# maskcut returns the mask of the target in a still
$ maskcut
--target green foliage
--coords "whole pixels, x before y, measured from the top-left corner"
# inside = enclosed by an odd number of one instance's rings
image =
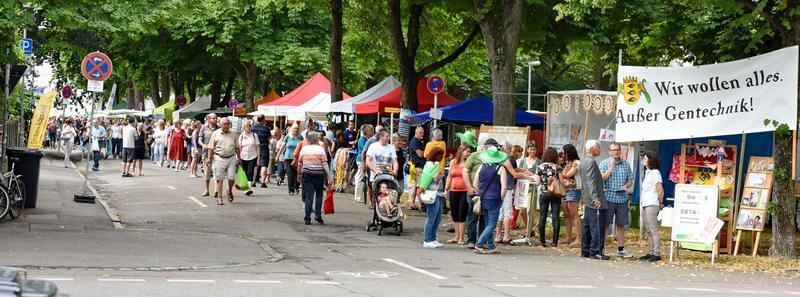
[[[787,137],[791,136],[792,132],[788,124],[784,123],[781,123],[776,120],[765,119],[764,121],[764,125],[767,126],[772,126],[775,128],[775,132],[776,136],[781,137]]]
[[[766,209],[767,213],[771,214],[775,214],[778,210],[779,208],[779,204],[775,201],[769,201],[767,204]]]

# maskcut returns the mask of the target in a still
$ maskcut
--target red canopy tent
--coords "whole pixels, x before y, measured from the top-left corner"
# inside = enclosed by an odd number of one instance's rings
[[[275,100],[259,105],[258,110],[270,114],[277,113],[282,108],[275,108],[279,106],[288,107],[294,107],[302,105],[321,93],[331,93],[331,82],[322,74],[318,72],[297,88],[284,96]],[[343,93],[343,98],[347,99],[351,97],[346,93]]]
[[[385,113],[385,108],[390,107],[400,108],[402,97],[402,89],[399,87],[376,100],[360,104],[354,105],[355,114],[368,114]],[[427,78],[424,78],[419,81],[417,86],[418,112],[422,112],[430,110],[433,106],[434,100],[433,94],[428,91],[425,85]],[[459,100],[454,98],[446,93],[440,93],[438,96],[437,107],[440,107],[459,102]]]

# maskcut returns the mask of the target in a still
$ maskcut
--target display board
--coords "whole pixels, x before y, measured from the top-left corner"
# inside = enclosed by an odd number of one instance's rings
[[[492,138],[496,140],[502,146],[506,141],[512,145],[518,145],[525,148],[527,143],[528,137],[530,133],[530,127],[499,126],[481,125],[480,129],[480,133],[478,137],[478,144],[482,146],[488,138]]]
[[[770,196],[773,181],[774,159],[770,157],[754,157],[749,160],[747,172],[745,186],[741,200],[739,213],[736,222],[736,228],[742,230],[759,231],[763,231],[766,218],[766,206]]]
[[[675,201],[673,215],[671,239],[675,242],[688,242],[709,243],[709,235],[712,243],[715,236],[716,238],[716,233],[712,234],[712,230],[707,230],[715,227],[717,219],[719,197],[719,190],[717,186],[698,185],[688,184],[677,184],[675,191]]]
[[[547,112],[546,147],[560,148],[565,144],[569,143],[575,146],[581,156],[584,151],[584,143],[589,139],[600,139],[602,130],[613,131],[615,127],[616,93],[596,90],[580,90],[574,91],[548,92],[547,103]],[[601,142],[601,153],[599,160],[608,158],[608,146],[610,142]]]

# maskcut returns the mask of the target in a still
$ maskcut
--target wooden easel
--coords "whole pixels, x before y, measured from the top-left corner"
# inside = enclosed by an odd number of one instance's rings
[[[733,256],[737,255],[742,237],[742,231],[750,231],[756,234],[755,235],[753,242],[753,248],[752,255],[754,258],[757,254],[759,244],[760,240],[760,236],[762,232],[760,231],[745,230],[739,229],[737,232],[736,241]]]
[[[753,242],[753,249],[752,256],[756,256],[762,231],[754,226],[746,226],[742,228],[739,227],[739,221],[742,211],[749,211],[756,214],[761,215],[762,222],[760,228],[763,228],[763,222],[766,221],[766,202],[771,193],[773,181],[774,159],[770,157],[751,156],[747,171],[746,180],[736,218],[735,219],[737,231],[736,241],[733,255],[737,255],[740,244],[743,231],[749,231],[754,233]],[[748,200],[749,205],[744,205],[745,193],[751,193],[751,191],[759,191],[761,199],[758,203],[753,204]],[[764,174],[764,179],[761,184],[755,184],[750,177],[757,174]],[[765,195],[763,191],[767,191]]]

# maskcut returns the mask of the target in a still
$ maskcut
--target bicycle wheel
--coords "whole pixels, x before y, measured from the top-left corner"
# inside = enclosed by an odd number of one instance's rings
[[[24,210],[25,200],[24,185],[22,181],[19,177],[10,181],[8,192],[9,202],[9,214],[12,219],[16,219],[22,216]]]
[[[8,215],[10,207],[10,198],[5,188],[1,183],[0,186],[0,220],[1,220],[7,215]]]

